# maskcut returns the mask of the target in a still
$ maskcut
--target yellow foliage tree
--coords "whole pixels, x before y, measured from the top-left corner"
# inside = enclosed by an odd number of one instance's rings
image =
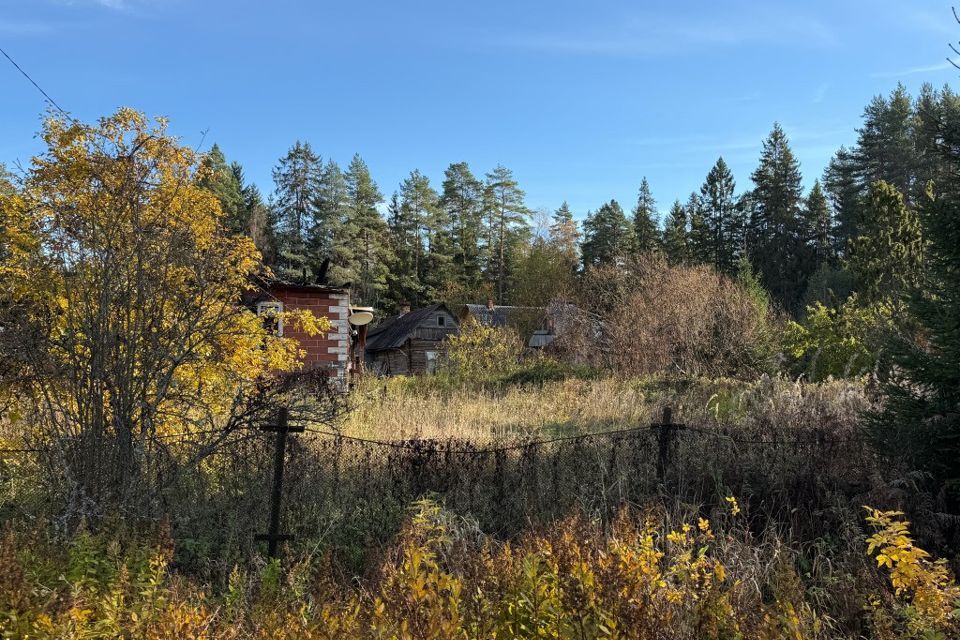
[[[152,121],[135,110],[123,109],[91,126],[59,116],[46,120],[41,134],[47,150],[34,160],[17,193],[0,196],[0,290],[4,386],[20,397],[21,410],[6,417],[20,425],[25,439],[56,447],[79,503],[130,502],[143,487],[143,471],[164,442],[179,442],[187,435],[200,453],[211,451],[236,425],[234,418],[270,372],[295,370],[302,355],[295,342],[271,335],[253,313],[239,306],[240,295],[261,263],[251,239],[224,233],[217,197],[197,185],[202,171],[199,155],[167,134],[165,120]],[[329,330],[328,320],[301,316],[293,318],[315,332]]]

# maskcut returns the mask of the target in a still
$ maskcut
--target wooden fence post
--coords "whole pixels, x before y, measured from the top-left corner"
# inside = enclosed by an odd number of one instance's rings
[[[303,432],[303,427],[291,427],[288,423],[288,410],[284,407],[279,410],[277,424],[261,426],[261,430],[266,431],[276,432],[274,467],[274,478],[271,499],[271,507],[268,533],[255,535],[255,541],[268,541],[268,556],[276,559],[278,550],[278,542],[292,540],[294,536],[287,534],[280,534],[279,530],[285,456],[286,450],[287,434],[291,432]]]
[[[651,429],[657,430],[658,444],[657,473],[658,482],[662,485],[666,485],[666,475],[670,462],[670,452],[673,434],[676,430],[683,429],[685,425],[672,423],[672,409],[669,407],[664,407],[661,422],[651,425]]]

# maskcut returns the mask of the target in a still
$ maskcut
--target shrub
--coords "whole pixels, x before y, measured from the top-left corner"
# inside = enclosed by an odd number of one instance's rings
[[[634,375],[661,373],[694,376],[748,376],[775,369],[774,320],[767,304],[753,292],[707,267],[669,266],[660,256],[648,256],[622,264],[590,269],[585,275],[574,319],[565,323],[565,329],[557,341],[557,350],[565,359]]]
[[[817,382],[829,378],[855,377],[874,371],[879,360],[883,334],[892,324],[892,309],[888,303],[874,303],[866,306],[861,305],[855,293],[839,308],[828,307],[818,302],[807,309],[807,317],[801,322],[789,321],[784,336],[784,350],[792,358],[793,371]]]
[[[485,381],[511,372],[516,366],[523,348],[517,333],[509,328],[503,328],[487,325],[470,318],[461,325],[459,333],[448,337],[448,366],[451,373],[466,381],[473,382]]]

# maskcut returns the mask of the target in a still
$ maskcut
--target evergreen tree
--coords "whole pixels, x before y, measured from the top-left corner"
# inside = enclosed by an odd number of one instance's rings
[[[287,277],[299,277],[309,265],[310,261],[307,250],[307,240],[318,219],[318,210],[322,173],[321,157],[314,153],[309,144],[297,141],[273,170],[275,189],[272,199],[274,234],[277,240],[277,265]]]
[[[687,226],[687,212],[677,199],[673,204],[668,215],[663,233],[662,243],[667,259],[671,265],[684,264],[689,260],[689,234]]]
[[[442,186],[441,204],[449,219],[453,249],[453,269],[456,281],[460,286],[464,298],[476,298],[481,288],[483,280],[483,266],[487,259],[488,247],[484,244],[483,215],[483,185],[473,174],[466,162],[453,163],[446,169]]]
[[[859,225],[860,234],[850,245],[849,267],[855,278],[855,285],[862,299],[870,302],[891,299],[895,301],[919,281],[923,256],[923,244],[920,220],[916,213],[906,206],[903,197],[895,187],[883,181],[878,181],[872,186],[863,208],[864,215]]]
[[[735,181],[729,168],[721,156],[710,171],[700,191],[700,207],[707,233],[710,237],[710,262],[718,272],[730,274],[735,272],[737,258],[741,252],[742,243],[743,225],[734,195],[735,189]]]
[[[643,177],[639,191],[638,200],[633,210],[633,225],[635,250],[640,253],[650,252],[656,250],[659,244],[659,236],[656,218],[656,203],[652,195],[650,187],[646,177]]]
[[[585,267],[606,265],[621,260],[631,252],[632,246],[631,238],[632,228],[619,204],[615,199],[603,205],[594,213],[588,213],[584,226],[584,238],[582,246],[582,258]]]
[[[384,308],[388,310],[394,309],[402,302],[415,304],[422,299],[423,291],[417,272],[418,242],[407,214],[408,210],[404,205],[398,193],[394,191],[389,202],[387,221],[391,243],[390,259],[387,280],[388,284]]]
[[[315,208],[314,217],[308,236],[308,251],[312,265],[317,269],[325,260],[330,259],[331,268],[327,275],[327,281],[340,284],[352,281],[353,274],[344,270],[343,266],[350,261],[347,257],[337,254],[344,246],[336,240],[343,234],[342,227],[347,219],[350,196],[348,190],[346,176],[337,163],[329,159],[320,169],[314,204]]]
[[[405,272],[399,275],[407,284],[406,300],[415,305],[423,304],[431,301],[432,292],[427,289],[428,254],[430,243],[431,230],[429,226],[436,218],[440,209],[438,193],[430,186],[429,179],[418,170],[414,170],[402,183],[399,198],[395,204],[396,211],[391,212],[391,231],[395,242],[394,251],[400,254]]]
[[[813,272],[824,264],[830,264],[835,258],[835,244],[833,222],[828,201],[819,180],[816,180],[806,199],[803,212],[805,235],[809,241],[813,262]]]
[[[707,222],[701,198],[696,192],[691,192],[684,209],[689,223],[688,248],[688,258],[691,264],[714,264],[714,240]]]
[[[572,269],[576,269],[579,259],[579,253],[578,248],[580,240],[580,234],[568,204],[565,200],[553,214],[548,239],[550,245],[570,264]]]
[[[226,161],[224,154],[218,145],[214,144],[204,158],[201,165],[201,177],[198,182],[200,186],[212,192],[219,200],[223,214],[223,223],[226,228],[233,233],[247,233],[247,227],[246,221],[243,216],[244,207],[242,190],[243,186],[233,169]]]
[[[885,401],[881,410],[870,415],[870,429],[880,448],[893,457],[906,459],[907,468],[927,471],[948,490],[947,495],[955,506],[960,472],[960,320],[960,214],[960,117],[955,113],[942,116],[940,140],[936,147],[937,160],[952,171],[953,178],[940,183],[919,201],[928,251],[923,286],[914,289],[907,300],[910,316],[922,326],[923,340],[895,339],[890,345],[894,375],[884,385]]]
[[[387,226],[377,208],[383,201],[383,197],[372,177],[365,162],[357,153],[353,158],[344,177],[346,196],[345,214],[334,241],[334,256],[330,266],[340,268],[342,273],[332,272],[339,281],[354,282],[353,292],[359,302],[374,305],[386,286],[386,268],[389,243]]]
[[[525,195],[509,169],[499,165],[486,175],[486,199],[489,246],[491,247],[488,274],[496,284],[497,299],[502,304],[505,300],[506,289],[511,269],[510,261],[516,254],[516,250],[525,240],[529,233],[527,220],[530,213],[524,202]]]
[[[862,187],[866,189],[876,182],[886,181],[907,197],[912,193],[918,163],[916,153],[914,112],[911,99],[903,85],[899,84],[887,99],[877,95],[865,109],[863,126],[858,131],[858,139],[855,157]]]
[[[863,191],[859,181],[857,161],[854,154],[841,146],[830,162],[824,173],[823,183],[833,209],[836,226],[836,251],[842,255],[846,252],[848,242],[857,235],[857,221],[860,215],[859,206]]]
[[[768,138],[764,141],[759,166],[751,175],[755,186],[752,197],[749,247],[755,270],[775,301],[788,310],[796,311],[805,291],[807,279],[813,271],[803,232],[801,217],[802,191],[799,165],[791,150],[786,136],[779,124],[775,124]]]

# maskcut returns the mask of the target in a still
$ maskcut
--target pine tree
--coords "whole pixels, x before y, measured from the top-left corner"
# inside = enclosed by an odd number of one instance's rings
[[[386,287],[386,268],[389,246],[387,226],[377,207],[383,202],[383,198],[365,163],[357,153],[353,158],[344,177],[347,196],[343,221],[333,242],[334,248],[332,264],[343,271],[337,280],[355,282],[353,290],[358,301],[368,304],[375,304]]]
[[[700,191],[700,206],[707,232],[710,237],[710,252],[711,263],[718,272],[730,274],[735,272],[737,257],[741,254],[743,226],[734,196],[735,181],[729,168],[721,156],[710,171]]]
[[[667,258],[670,264],[674,265],[686,263],[689,259],[689,235],[687,221],[687,212],[677,199],[673,204],[668,215],[663,233],[662,245]]]
[[[440,211],[439,196],[431,186],[428,178],[418,170],[414,170],[402,183],[399,198],[392,206],[396,206],[396,210],[391,212],[391,231],[395,242],[394,251],[400,255],[404,271],[400,276],[407,284],[407,302],[417,305],[432,301],[432,292],[427,289],[428,252],[431,232],[430,225]]]
[[[408,218],[408,211],[397,192],[393,192],[389,202],[387,220],[391,244],[389,268],[387,278],[388,283],[384,308],[388,310],[395,309],[402,301],[414,305],[423,298],[423,290],[417,273],[418,241],[414,234],[411,222]]]
[[[582,245],[582,259],[585,267],[605,265],[618,262],[630,254],[632,247],[632,228],[619,204],[615,199],[603,205],[594,213],[588,213],[584,226],[584,239]]]
[[[659,248],[659,236],[656,217],[656,203],[652,195],[646,176],[641,181],[637,203],[634,208],[632,214],[635,250],[639,253],[651,252]]]
[[[231,166],[227,164],[224,154],[218,145],[214,144],[204,158],[201,165],[201,179],[197,182],[200,186],[212,192],[219,200],[224,217],[223,222],[226,228],[233,233],[246,233],[247,224],[243,216],[243,204],[242,183],[237,177]]]
[[[828,201],[819,180],[816,180],[806,199],[803,214],[803,224],[805,231],[805,236],[808,240],[812,254],[814,272],[823,265],[832,263],[836,256],[833,222]]]
[[[320,157],[314,153],[309,144],[297,141],[273,170],[275,189],[272,199],[273,220],[276,227],[274,233],[277,240],[277,266],[289,277],[299,277],[310,264],[307,248],[308,236],[317,223],[319,194],[321,185],[322,165]]]
[[[948,496],[955,504],[960,475],[960,316],[960,227],[957,223],[960,215],[960,114],[947,112],[942,116],[938,143],[935,147],[938,161],[953,172],[953,179],[942,181],[918,201],[928,241],[925,276],[922,287],[915,288],[907,299],[910,316],[922,326],[923,342],[895,338],[888,348],[892,353],[893,375],[883,387],[886,399],[881,410],[872,414],[869,421],[870,430],[881,450],[896,458],[905,458],[907,469],[918,469],[932,473],[935,480],[948,489]]]
[[[491,249],[488,273],[496,284],[497,299],[501,304],[505,302],[505,296],[511,268],[510,261],[516,254],[516,250],[530,232],[527,221],[530,213],[524,202],[525,195],[509,169],[499,165],[486,176],[486,200],[488,227],[488,236]]]
[[[483,281],[483,266],[487,259],[488,247],[484,244],[483,217],[483,185],[473,174],[466,162],[453,163],[446,169],[442,186],[441,204],[449,219],[451,230],[451,240],[453,247],[453,271],[465,298],[477,298]]]
[[[802,191],[799,164],[793,154],[784,131],[777,123],[764,142],[759,165],[752,175],[755,186],[753,191],[749,235],[750,255],[756,272],[774,300],[788,310],[796,310],[805,291],[807,279],[813,271],[806,248],[801,219]]]
[[[855,278],[855,285],[862,299],[870,302],[891,299],[895,301],[919,282],[923,257],[923,244],[919,216],[905,205],[903,196],[894,186],[880,180],[872,186],[863,208],[864,215],[859,225],[860,234],[851,244],[848,265]]]

